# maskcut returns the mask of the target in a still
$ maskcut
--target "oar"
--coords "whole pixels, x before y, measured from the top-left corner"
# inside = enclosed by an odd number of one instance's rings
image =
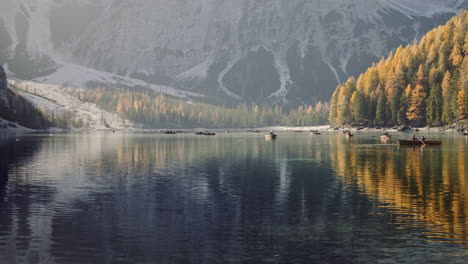
[[[424,147],[426,145],[424,141],[421,139],[419,140],[423,143]]]

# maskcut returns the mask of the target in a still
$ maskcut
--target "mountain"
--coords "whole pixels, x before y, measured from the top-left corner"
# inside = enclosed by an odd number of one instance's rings
[[[6,74],[3,68],[3,67],[0,66],[0,107],[2,106],[6,106],[7,104],[7,93],[8,83]]]
[[[3,67],[0,66],[0,109],[4,108],[8,108],[10,107],[8,99],[8,83],[7,76],[3,68]]]
[[[82,91],[82,89],[74,88],[73,89],[62,86],[40,84],[36,83],[12,81],[8,82],[4,69],[0,65],[0,132],[6,129],[13,131],[24,131],[28,129],[48,129],[52,127],[65,129],[72,128],[103,129],[108,128],[119,129],[133,127],[139,127],[140,125],[124,119],[120,117],[115,113],[108,112],[101,109],[95,104],[84,102],[72,94]]]
[[[8,85],[7,78],[6,74],[3,68],[3,67],[0,66],[0,91],[2,91],[6,90]]]
[[[416,0],[242,0],[209,0],[187,1],[148,0],[132,1],[106,0],[97,1],[49,0],[0,0],[0,63],[4,62],[9,72],[19,79],[76,86],[103,86],[148,87],[183,98],[194,98],[212,103],[235,104],[242,102],[303,104],[328,99],[336,86],[348,77],[357,75],[392,49],[422,36],[430,29],[445,22],[460,9],[467,7],[467,0],[428,1]]]
[[[352,77],[345,83],[337,88],[333,95],[330,108],[330,123],[336,126],[353,124],[365,125],[392,126],[396,125],[433,126],[450,125],[457,121],[468,119],[468,56],[468,11],[464,11],[459,15],[453,18],[445,25],[432,30],[423,37],[419,43],[398,48],[387,57],[371,67],[356,80]]]
[[[6,129],[14,131],[24,131],[29,128],[36,129],[46,129],[50,127],[50,123],[40,112],[33,104],[18,94],[18,91],[13,91],[8,88],[8,83],[7,76],[2,66],[0,68],[0,132]]]

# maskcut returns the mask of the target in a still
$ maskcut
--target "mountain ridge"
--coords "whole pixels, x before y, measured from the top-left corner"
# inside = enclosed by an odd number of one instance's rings
[[[240,102],[281,103],[300,104],[329,98],[335,86],[351,75],[357,75],[390,50],[421,36],[428,30],[450,18],[465,1],[450,1],[444,4],[432,0],[430,4],[420,1],[416,4],[405,0],[381,0],[370,3],[366,0],[307,1],[303,0],[287,1],[278,0],[258,1],[220,1],[206,0],[194,2],[178,1],[140,1],[138,5],[110,0],[96,2],[90,1],[41,1],[15,1],[1,0],[4,10],[0,12],[0,33],[6,40],[0,42],[0,61],[5,61],[9,71],[19,79],[47,81],[55,79],[47,77],[70,67],[66,65],[78,65],[112,75],[204,95],[204,100],[235,105]],[[93,86],[100,83],[89,81]]]

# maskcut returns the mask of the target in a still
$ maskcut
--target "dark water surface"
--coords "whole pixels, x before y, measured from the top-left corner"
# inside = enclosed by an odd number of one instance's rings
[[[430,137],[444,139],[441,147],[399,147],[394,144],[382,144],[378,136],[370,134],[359,134],[349,141],[341,134],[310,135],[305,133],[281,133],[275,142],[265,140],[263,135],[243,133],[224,134],[208,137],[189,134],[169,135],[110,133],[103,132],[86,134],[30,135],[19,137],[0,136],[0,263],[468,263],[468,138],[457,134],[435,134]]]

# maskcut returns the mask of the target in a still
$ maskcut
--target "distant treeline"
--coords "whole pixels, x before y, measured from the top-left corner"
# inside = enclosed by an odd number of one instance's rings
[[[162,128],[166,127],[181,128],[194,128],[198,127],[219,128],[247,128],[282,125],[287,126],[303,126],[322,125],[328,123],[329,104],[320,102],[314,106],[306,105],[293,109],[286,110],[278,106],[262,106],[254,104],[242,104],[235,108],[230,108],[195,102],[189,102],[175,98],[147,89],[121,89],[99,88],[76,92],[79,99],[86,102],[94,103],[106,110],[118,113],[121,117],[144,125],[149,128]]]
[[[445,25],[437,28],[430,32],[418,43],[404,47],[400,47],[387,58],[374,65],[357,79],[351,78],[345,83],[337,88],[332,98],[330,109],[330,122],[332,126],[349,125],[366,125],[389,126],[397,125],[430,126],[446,125],[468,118],[468,60],[465,56],[468,52],[468,11],[464,11]]]

